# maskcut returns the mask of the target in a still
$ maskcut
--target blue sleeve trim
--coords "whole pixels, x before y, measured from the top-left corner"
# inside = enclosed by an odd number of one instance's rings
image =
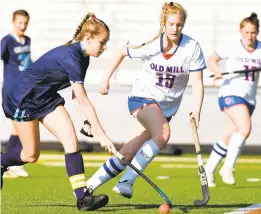
[[[73,81],[71,82],[76,83],[83,84],[83,81]]]
[[[132,58],[129,52],[129,48],[127,46],[127,53],[130,58]]]
[[[188,70],[191,72],[198,72],[207,68],[206,65],[205,67],[194,70]]]

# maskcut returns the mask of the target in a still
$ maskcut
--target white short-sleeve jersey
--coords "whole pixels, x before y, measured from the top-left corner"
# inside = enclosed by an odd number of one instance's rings
[[[232,72],[238,70],[246,70],[256,68],[261,68],[261,42],[258,41],[256,44],[256,47],[254,51],[250,52],[245,49],[241,40],[238,40],[225,44],[217,48],[216,53],[221,59],[226,60],[225,72]],[[219,96],[238,96],[243,98],[250,104],[256,106],[256,95],[259,77],[259,72],[248,72],[250,73],[232,74],[227,75],[229,76],[224,77],[225,79],[219,91]]]
[[[165,117],[169,117],[175,115],[180,105],[184,91],[188,82],[190,72],[199,72],[206,68],[205,60],[201,49],[198,42],[186,35],[182,34],[178,45],[173,54],[170,58],[166,58],[163,53],[163,45],[162,47],[163,33],[158,39],[140,48],[136,49],[128,48],[128,54],[130,58],[141,58],[143,63],[143,68],[133,85],[129,96],[136,96],[155,99],[157,101],[163,112]]]

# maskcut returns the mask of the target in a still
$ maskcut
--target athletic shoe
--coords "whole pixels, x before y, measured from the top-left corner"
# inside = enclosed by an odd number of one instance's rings
[[[205,170],[206,174],[208,183],[208,187],[216,187],[216,186],[213,173],[208,172],[205,168]]]
[[[222,178],[223,182],[230,185],[234,185],[235,184],[234,171],[236,170],[229,168],[227,168],[223,166],[220,170],[219,173]]]
[[[77,206],[78,210],[83,211],[93,211],[103,207],[107,204],[109,200],[108,196],[103,194],[95,196],[94,196],[87,194],[86,195],[83,199],[77,200]]]
[[[18,177],[13,171],[9,170],[8,170],[4,172],[3,178],[17,178]]]
[[[3,187],[3,175],[6,170],[5,168],[1,166],[1,190]]]
[[[132,184],[127,180],[123,180],[125,181],[120,181],[113,187],[113,191],[120,195],[129,199],[132,198],[133,193],[132,188]]]
[[[28,177],[28,175],[27,170],[26,172],[23,166],[10,166],[12,167],[8,167],[8,172],[9,170],[11,174],[11,172],[16,175],[18,176],[16,177]]]

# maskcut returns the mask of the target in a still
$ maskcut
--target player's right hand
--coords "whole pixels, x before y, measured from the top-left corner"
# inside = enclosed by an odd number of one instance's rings
[[[114,145],[113,146],[113,142],[108,138],[110,137],[105,136],[100,138],[100,143],[103,148],[111,154],[115,154],[116,153],[116,149]]]
[[[223,76],[221,72],[215,72],[214,77],[214,79],[223,79]]]
[[[109,81],[106,81],[102,82],[99,89],[99,93],[101,93],[103,95],[107,95],[110,87],[110,85]]]

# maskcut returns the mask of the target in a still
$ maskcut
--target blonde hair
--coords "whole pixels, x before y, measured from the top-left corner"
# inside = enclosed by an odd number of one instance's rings
[[[86,34],[86,32],[89,37],[89,38],[93,38],[98,35],[105,31],[109,33],[110,32],[109,28],[103,21],[99,19],[92,13],[88,13],[83,19],[82,21],[76,30],[72,39],[65,44],[65,45],[69,45],[72,44],[73,41],[81,41]]]
[[[258,33],[259,31],[259,20],[256,13],[252,12],[250,16],[243,19],[240,23],[240,29],[244,28],[247,23],[250,23],[256,26],[257,30]]]
[[[128,47],[133,49],[137,49],[150,43],[159,38],[161,34],[163,31],[165,24],[166,24],[167,16],[171,14],[175,14],[179,13],[182,14],[184,21],[185,22],[187,18],[187,13],[185,9],[179,4],[178,3],[168,2],[170,3],[165,3],[162,8],[161,12],[160,27],[158,34],[152,39],[148,41],[143,43],[140,45],[128,45]]]

